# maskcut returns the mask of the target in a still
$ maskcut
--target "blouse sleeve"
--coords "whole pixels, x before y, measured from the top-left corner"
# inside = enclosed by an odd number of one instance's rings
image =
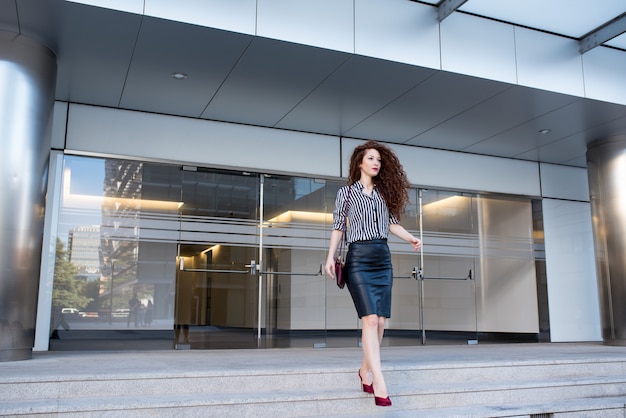
[[[400,220],[395,216],[393,214],[389,213],[390,219],[390,224],[400,224]]]
[[[335,203],[335,207],[333,213],[333,229],[337,230],[346,231],[346,204],[345,206],[347,195],[347,185],[339,189],[337,193]]]

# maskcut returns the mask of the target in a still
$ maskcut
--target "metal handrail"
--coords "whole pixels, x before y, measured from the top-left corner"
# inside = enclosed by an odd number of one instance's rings
[[[285,275],[298,276],[324,276],[323,269],[324,265],[321,263],[318,272],[314,273],[306,273],[279,271],[259,271],[256,267],[259,265],[253,263],[249,265],[245,265],[252,268],[249,270],[241,270],[219,269],[185,268],[183,258],[180,261],[180,270],[186,272],[196,272],[219,273],[247,274],[253,273],[253,271],[259,274]]]
[[[466,277],[424,277],[420,269],[416,268],[412,271],[410,276],[393,276],[394,279],[404,279],[427,280],[452,280],[459,281],[472,280],[472,273],[471,269]]]
[[[239,270],[217,269],[207,269],[185,268],[184,265],[184,259],[180,257],[179,267],[180,271],[191,272],[197,272],[220,273],[229,273],[242,274],[246,274],[250,273],[250,270]],[[250,267],[249,265],[245,267]]]
[[[461,281],[472,280],[471,273],[467,276],[462,278],[456,277],[423,277],[422,280],[444,280]]]
[[[303,276],[324,276],[323,269],[324,264],[320,264],[320,268],[318,272],[316,273],[308,273],[288,272],[266,271],[261,271],[260,274],[265,274],[282,275]]]
[[[250,273],[250,270],[231,270],[209,269],[190,269],[184,268],[180,270],[186,272],[198,272],[219,273],[227,273],[242,274],[246,274]]]

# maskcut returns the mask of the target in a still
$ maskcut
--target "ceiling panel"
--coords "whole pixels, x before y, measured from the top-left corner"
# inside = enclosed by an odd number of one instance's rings
[[[486,139],[466,148],[465,151],[475,153],[520,158],[521,155],[554,141],[558,140],[580,131],[572,122],[571,109],[564,107],[549,113],[545,114]],[[550,132],[544,134],[539,131],[550,128]],[[580,151],[584,152],[584,148]]]
[[[426,146],[435,146],[445,140],[453,140],[456,148],[465,151],[468,147],[516,126],[523,124],[529,120],[563,106],[575,100],[570,96],[517,86],[513,86],[507,90],[489,99],[436,127],[421,137],[415,138],[411,143]],[[450,138],[450,132],[459,132],[459,138]],[[467,132],[467,126],[472,126],[471,132]]]
[[[141,16],[73,3],[66,2],[53,30],[58,40],[57,55],[58,59],[57,100],[117,107],[119,104],[141,22]]]
[[[77,9],[75,4],[67,3],[62,0],[51,0],[47,2],[41,2],[18,0],[9,0],[13,7],[17,7],[17,14],[19,17],[19,31],[24,35],[40,41],[45,45],[56,53],[58,53],[62,29],[64,23],[63,14],[71,14],[85,10],[84,6]]]
[[[459,132],[458,138],[454,140],[454,149],[465,150],[475,144],[509,129],[522,124],[541,115],[570,103],[576,99],[568,96],[519,86],[513,86],[505,91],[479,104],[432,129],[424,138],[418,137],[419,145],[430,146],[439,146],[449,138],[451,132]],[[467,126],[472,126],[471,130],[467,130]]]
[[[292,109],[318,85],[351,56],[345,53],[261,38],[256,38],[224,82],[202,116],[203,118],[236,122],[266,126],[274,126]]]
[[[194,117],[199,117],[226,77],[252,40],[251,36],[158,19],[145,17],[143,21],[130,67],[120,106],[125,108]],[[182,72],[189,76],[185,79],[175,79],[170,76],[175,72]]]
[[[571,161],[575,160],[579,160],[584,157],[585,153],[581,154],[581,150],[584,150],[586,146],[585,139],[583,134],[578,134],[553,142],[520,155],[519,158],[524,159],[528,159],[534,161],[540,161],[548,163],[561,164],[571,164]]]
[[[343,135],[351,128],[388,104],[402,94],[435,73],[436,71],[408,65],[399,65],[386,61],[360,56],[353,56],[291,111],[277,126],[286,129],[295,129],[337,135]]]
[[[569,104],[537,117],[525,123],[512,128],[465,149],[465,151],[476,153],[484,153],[508,157],[521,158],[533,149],[540,148],[576,135],[581,135],[588,142],[601,136],[625,129],[619,122],[626,114],[626,107],[603,102],[591,102],[581,99],[576,99]],[[570,149],[567,154],[584,155],[586,151],[586,142],[576,142],[578,149]],[[549,133],[543,134],[539,132],[544,129],[550,129]],[[569,157],[564,161],[570,161]]]
[[[591,109],[589,103],[582,100],[575,104],[576,110],[563,113],[561,117],[567,117],[567,121],[558,126],[564,126],[566,122],[573,123],[575,119],[574,112],[582,111],[597,115],[595,119],[586,114],[581,115],[585,120],[581,125],[586,128],[571,135],[557,139],[559,137],[548,135],[542,141],[542,145],[530,151],[514,156],[517,158],[583,167],[586,167],[586,151],[587,145],[594,140],[626,132],[626,116],[615,119],[610,119],[614,114],[623,112],[612,112],[611,109],[605,108],[607,115],[599,115],[602,106],[612,106],[607,103],[603,104],[595,103]],[[605,119],[606,123],[598,123]]]
[[[0,30],[3,30],[11,32],[19,32],[16,4],[14,0],[0,0]]]
[[[388,141],[400,143],[412,143],[410,139],[425,132],[496,94],[510,87],[509,85],[488,80],[475,78],[447,72],[438,71],[434,75],[406,93],[347,132],[347,136],[358,138],[384,138]]]
[[[584,131],[585,140],[586,144],[588,144],[595,140],[599,139],[604,138],[618,134],[626,135],[626,116],[625,116],[618,119],[612,120],[606,123],[600,125],[596,125]]]

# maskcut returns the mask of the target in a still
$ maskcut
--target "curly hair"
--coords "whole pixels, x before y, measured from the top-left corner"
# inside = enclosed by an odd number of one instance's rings
[[[356,147],[351,155],[348,181],[348,185],[352,185],[360,179],[361,172],[360,165],[367,150],[374,149],[380,153],[381,159],[381,166],[378,175],[373,180],[378,192],[384,199],[391,214],[399,219],[409,201],[409,196],[408,192],[410,184],[402,165],[394,151],[384,145],[372,140]]]

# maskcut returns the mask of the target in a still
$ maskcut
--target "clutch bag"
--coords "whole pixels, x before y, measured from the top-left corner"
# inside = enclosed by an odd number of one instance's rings
[[[335,257],[335,267],[334,267],[337,286],[341,289],[343,289],[345,285],[345,278],[344,276],[345,264],[340,256],[336,256],[338,257]]]

